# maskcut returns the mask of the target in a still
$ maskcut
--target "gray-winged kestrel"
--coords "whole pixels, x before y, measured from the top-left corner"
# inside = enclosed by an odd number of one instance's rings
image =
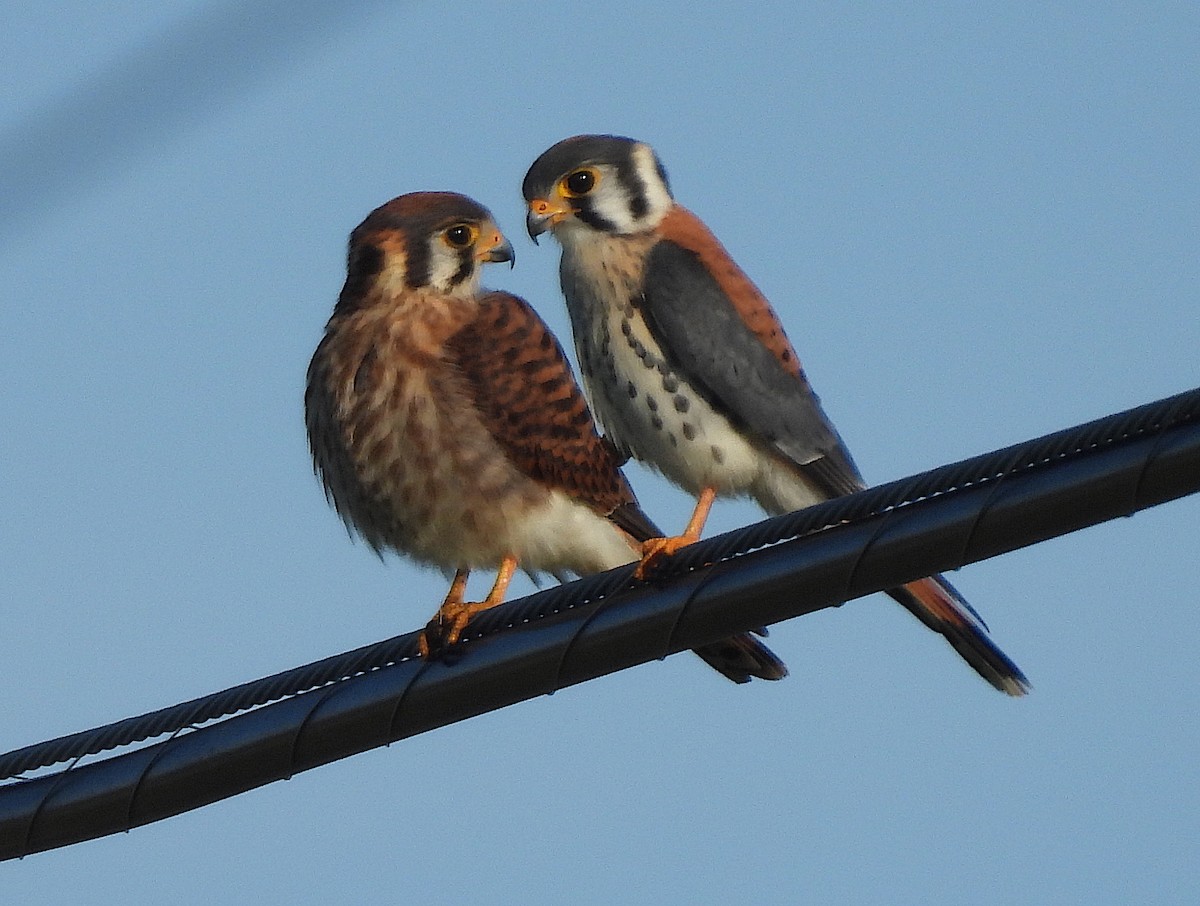
[[[585,386],[601,427],[621,452],[648,463],[699,500],[683,534],[649,542],[640,570],[698,538],[716,496],[750,496],[770,513],[788,512],[865,488],[865,482],[813,390],[773,308],[706,226],[673,199],[664,168],[650,145],[612,135],[583,135],[561,141],[544,152],[530,168],[522,184],[531,238],[550,230],[562,248],[560,275]],[[943,577],[934,575],[887,592],[933,630],[943,635],[968,664],[996,688],[1011,695],[1023,695],[1029,688],[1023,673],[990,639],[982,619]]]

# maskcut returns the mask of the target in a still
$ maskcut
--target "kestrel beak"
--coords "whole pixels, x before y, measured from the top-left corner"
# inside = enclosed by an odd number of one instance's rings
[[[530,237],[536,244],[538,240],[538,236],[557,225],[573,212],[563,200],[548,200],[541,198],[535,198],[528,202],[528,211],[526,220],[527,230]]]
[[[490,242],[482,244],[477,256],[481,261],[489,263],[502,262],[510,262],[510,269],[515,267],[515,251],[510,242],[497,230],[493,235]]]

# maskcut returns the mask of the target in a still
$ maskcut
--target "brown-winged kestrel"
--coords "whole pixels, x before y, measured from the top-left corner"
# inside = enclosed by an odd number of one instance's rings
[[[377,553],[390,549],[453,575],[450,591],[422,639],[422,650],[456,641],[472,614],[499,604],[516,569],[559,576],[602,571],[638,560],[642,541],[662,535],[638,506],[611,445],[599,436],[561,347],[527,302],[507,293],[479,289],[483,264],[513,260],[513,250],[486,209],[462,194],[423,192],[401,196],[374,210],[350,235],[347,279],[307,373],[306,422],[315,468],[336,511]],[[734,681],[785,676],[785,666],[752,635],[743,634],[696,650],[706,662]],[[482,602],[463,601],[470,570],[497,568],[494,587]]]
[[[562,247],[560,274],[585,387],[603,430],[620,451],[646,462],[699,499],[683,535],[650,542],[640,570],[698,538],[715,496],[750,496],[770,513],[788,512],[865,488],[865,482],[809,384],[794,349],[768,301],[699,218],[674,201],[662,163],[648,144],[609,135],[584,135],[560,141],[537,158],[523,181],[528,230],[532,239],[549,229]],[[887,591],[930,628],[942,634],[971,667],[998,689],[1014,696],[1026,693],[1029,684],[1020,670],[990,639],[982,619],[943,577],[935,575]]]

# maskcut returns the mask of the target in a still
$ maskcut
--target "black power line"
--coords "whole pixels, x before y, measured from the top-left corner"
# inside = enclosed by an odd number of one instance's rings
[[[168,141],[178,131],[230,99],[245,93],[264,77],[327,45],[332,35],[354,23],[366,22],[386,5],[378,0],[260,0],[254,3],[227,2],[205,6],[167,32],[131,49],[72,93],[26,115],[23,120],[0,136],[0,244],[15,235],[28,219],[152,151],[156,143]]]
[[[481,615],[471,624],[467,643],[452,649],[453,660],[416,660],[414,633],[163,711],[8,754],[0,762],[9,770],[27,770],[92,751],[104,732],[123,728],[107,740],[139,738],[283,695],[289,684],[329,684],[141,749],[57,773],[0,786],[0,860],[137,827],[368,749],[689,648],[1028,545],[1200,490],[1200,394],[1199,389],[1100,420],[773,519],[693,545],[671,560],[662,581],[632,587],[627,567],[524,598]]]
[[[1058,458],[1083,455],[1087,452],[1197,419],[1199,391],[1192,391],[1060,432],[903,479],[703,541],[678,553],[660,573],[660,580],[761,547],[882,512],[969,485],[989,483]],[[409,633],[173,706],[19,749],[0,756],[0,781],[40,768],[185,729],[389,665],[416,656],[415,634]],[[467,638],[603,598],[631,585],[629,567],[531,596],[474,619]]]

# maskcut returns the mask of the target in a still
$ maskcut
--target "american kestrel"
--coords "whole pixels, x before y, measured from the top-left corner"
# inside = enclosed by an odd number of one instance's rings
[[[595,573],[637,560],[642,542],[661,533],[641,510],[621,471],[614,449],[599,436],[561,347],[526,301],[506,293],[479,289],[482,264],[514,260],[512,248],[486,209],[465,196],[449,193],[413,193],[396,198],[373,211],[350,235],[347,279],[307,371],[306,423],[315,468],[336,511],[377,553],[390,549],[453,575],[450,591],[422,638],[422,651],[456,641],[471,615],[501,603],[516,568],[559,576]],[[764,645],[746,633],[696,650],[709,664],[734,681],[783,678],[787,669]],[[495,584],[483,602],[464,601],[469,571],[498,567]]]
[[[560,141],[537,158],[523,181],[528,231],[533,239],[549,229],[561,245],[560,279],[571,321],[584,384],[601,426],[618,449],[651,465],[699,500],[683,535],[649,542],[641,569],[699,537],[715,496],[750,496],[773,515],[795,510],[866,487],[849,453],[812,390],[794,350],[769,302],[697,217],[674,201],[664,168],[651,146],[628,138],[588,134]],[[989,683],[1012,696],[1026,693],[1029,684],[1019,668],[989,639],[983,621],[943,576],[931,576],[887,592],[948,642]]]

